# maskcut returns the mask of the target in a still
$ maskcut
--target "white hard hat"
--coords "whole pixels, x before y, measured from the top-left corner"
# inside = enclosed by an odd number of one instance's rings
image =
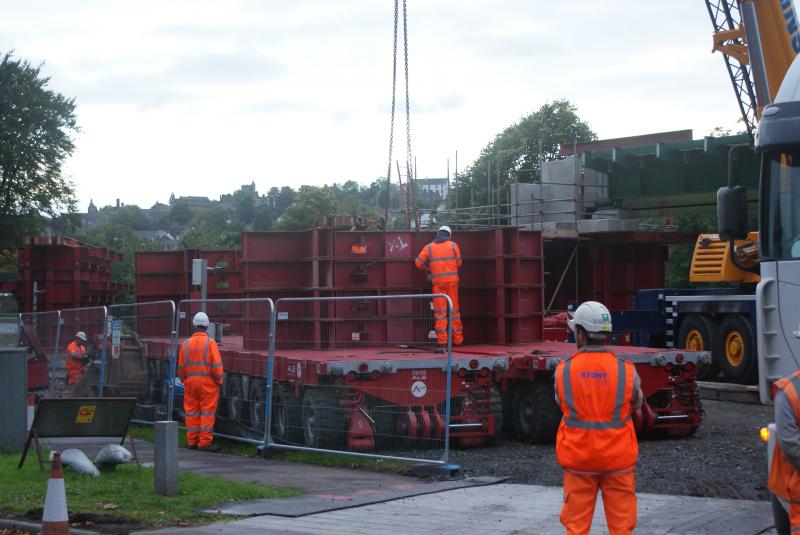
[[[449,234],[447,235],[452,235],[452,232],[449,226],[445,225],[444,225],[440,227],[438,231],[441,232],[446,232]]]
[[[192,326],[198,326],[209,327],[209,319],[208,315],[204,312],[199,312],[194,315],[192,322]]]
[[[76,333],[75,337],[85,342],[87,341],[87,337],[85,333],[82,331],[80,331]]]
[[[588,332],[594,333],[601,332],[610,332],[612,328],[611,316],[609,310],[601,303],[594,301],[588,301],[581,304],[574,313],[572,318],[568,320],[568,325],[571,330],[575,331],[576,325],[580,325]]]

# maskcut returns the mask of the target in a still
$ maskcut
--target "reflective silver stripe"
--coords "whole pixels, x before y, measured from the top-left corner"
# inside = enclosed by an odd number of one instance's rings
[[[459,328],[452,328],[453,332],[463,332],[463,330]]]
[[[190,432],[199,432],[204,431],[213,432],[213,427],[193,427],[191,428],[187,427],[187,431]]]
[[[567,405],[570,415],[570,419],[577,418],[577,410],[575,409],[572,389],[570,369],[571,370],[572,359],[568,359],[565,363],[562,371],[563,375],[564,400]]]
[[[428,262],[426,262],[426,265],[429,265],[429,261],[430,263],[433,259],[432,248],[432,244],[429,243],[427,246],[428,256]]]
[[[789,380],[790,382],[793,386],[797,395],[799,400],[800,400],[800,378],[796,375],[792,375]]]
[[[620,421],[622,407],[625,401],[625,392],[626,380],[625,367],[624,363],[621,359],[617,359],[617,388],[616,393],[615,406],[612,420],[616,422]]]
[[[429,265],[428,261],[424,260],[422,257],[418,256],[417,258],[416,256],[416,261],[425,266],[427,266]]]
[[[199,413],[200,416],[215,416],[215,414],[214,412],[210,412],[204,411]]]
[[[223,363],[219,362],[221,363],[218,363],[210,365],[211,368],[218,368],[223,366]]]
[[[453,260],[457,260],[457,257],[453,256],[450,256],[446,257],[439,257],[433,258],[431,259],[431,263],[440,261]]]
[[[623,428],[631,417],[629,415],[624,419],[621,418],[621,412],[625,402],[626,378],[625,363],[621,359],[617,358],[617,383],[615,395],[615,403],[612,421],[601,421],[587,420],[580,418],[574,404],[570,372],[572,359],[568,359],[564,364],[563,373],[564,402],[566,403],[570,413],[570,417],[564,417],[563,420],[566,426],[570,427],[593,430],[616,429]]]
[[[445,309],[434,309],[433,311],[434,313],[439,312],[447,312],[447,308],[443,308]]]
[[[186,379],[187,378],[196,376],[213,377],[211,373],[209,372],[192,372],[185,374]]]
[[[625,426],[630,417],[629,417],[622,421],[618,420],[610,421],[590,421],[573,418],[565,418],[564,421],[566,426],[577,428],[593,430],[618,429]]]
[[[457,270],[456,272],[446,272],[437,274],[433,274],[432,273],[431,278],[436,278],[453,275],[458,275],[458,274]]]
[[[184,414],[187,416],[185,417],[196,417],[200,415],[202,413],[198,412],[188,412]]]
[[[447,329],[435,329],[435,332],[440,333],[446,333],[447,331]]]

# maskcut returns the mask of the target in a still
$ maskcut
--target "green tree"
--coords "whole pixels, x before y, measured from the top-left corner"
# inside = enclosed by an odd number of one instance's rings
[[[182,246],[188,248],[214,249],[219,248],[231,248],[239,245],[239,234],[241,229],[232,210],[218,205],[201,210],[197,210],[189,225],[188,229],[181,239]]]
[[[469,206],[472,195],[477,205],[489,204],[487,182],[491,182],[493,202],[497,202],[496,185],[499,175],[500,189],[500,199],[504,199],[509,185],[514,182],[537,182],[540,177],[540,162],[559,158],[560,146],[597,139],[587,122],[577,116],[577,108],[567,100],[557,100],[546,104],[496,135],[494,139],[483,148],[478,159],[457,178],[458,206]],[[447,199],[452,205],[456,200],[455,191]]]
[[[268,204],[264,204],[258,206],[255,210],[253,229],[257,231],[267,231],[272,230],[275,217],[273,208],[271,208]]]
[[[184,226],[190,222],[193,216],[191,208],[186,204],[182,202],[172,202],[168,218],[169,222],[180,226]]]
[[[256,209],[255,202],[251,194],[243,189],[235,191],[232,197],[232,205],[240,222],[246,225],[252,224],[254,220]]]
[[[313,227],[318,217],[323,216],[328,218],[337,214],[337,205],[335,197],[331,189],[313,186],[302,186],[297,196],[297,200],[285,210],[279,222],[279,228],[283,230],[299,230]]]
[[[74,147],[72,134],[79,130],[76,123],[74,99],[70,99],[47,88],[50,79],[41,75],[41,67],[34,67],[26,61],[13,58],[8,51],[0,59],[0,222],[4,231],[0,234],[0,248],[12,248],[18,245],[22,236],[39,231],[43,224],[43,214],[54,217],[63,212],[76,212],[74,186],[62,176],[62,164],[72,154]]]
[[[146,230],[148,223],[144,213],[141,208],[135,205],[128,205],[114,209],[110,218],[112,223],[118,225],[134,230]]]

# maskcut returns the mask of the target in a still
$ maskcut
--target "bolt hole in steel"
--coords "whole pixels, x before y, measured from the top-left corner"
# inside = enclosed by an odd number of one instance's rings
[[[737,331],[732,331],[725,337],[725,356],[730,365],[735,366],[741,366],[744,359],[745,347],[742,335]]]

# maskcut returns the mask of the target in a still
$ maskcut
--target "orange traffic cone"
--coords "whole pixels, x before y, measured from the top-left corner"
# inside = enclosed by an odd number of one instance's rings
[[[54,452],[45,500],[41,534],[44,535],[68,535],[70,531],[62,464],[60,458],[60,453]]]

